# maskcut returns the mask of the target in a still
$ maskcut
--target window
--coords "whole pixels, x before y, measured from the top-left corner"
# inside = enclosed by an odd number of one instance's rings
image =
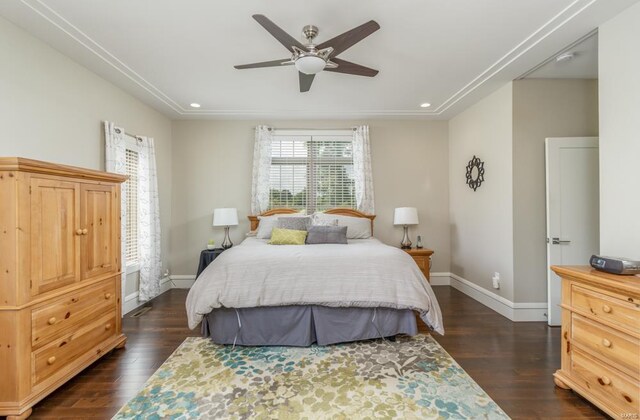
[[[356,208],[353,160],[353,134],[349,131],[328,135],[300,135],[283,131],[273,135],[270,177],[270,185],[269,208],[288,207],[288,208],[305,209],[309,213],[339,207]]]
[[[137,148],[137,139],[127,136],[127,144],[125,152],[125,169],[129,179],[123,184],[123,191],[126,196],[126,256],[127,272],[137,271],[139,266],[138,224],[138,172],[139,156]]]

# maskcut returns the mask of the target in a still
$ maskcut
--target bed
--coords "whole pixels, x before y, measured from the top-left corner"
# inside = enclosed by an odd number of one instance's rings
[[[417,331],[416,314],[431,328],[440,334],[444,333],[441,312],[432,289],[411,257],[400,249],[385,245],[373,237],[365,239],[349,239],[346,245],[334,244],[287,246],[269,245],[267,240],[249,237],[240,244],[224,252],[202,272],[188,294],[186,305],[190,329],[194,329],[201,323],[202,334],[219,344],[308,346],[314,343],[324,345],[382,337],[390,337],[400,334],[415,335]],[[332,209],[324,213],[370,219],[372,232],[374,217],[349,209]],[[267,216],[294,213],[292,209],[275,209],[260,215]],[[250,216],[251,228],[255,231],[260,221],[258,217]]]

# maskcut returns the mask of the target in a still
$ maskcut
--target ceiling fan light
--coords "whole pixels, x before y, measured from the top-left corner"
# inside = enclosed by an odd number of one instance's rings
[[[324,69],[326,65],[326,61],[322,58],[317,56],[311,55],[306,55],[299,58],[295,61],[295,66],[297,70],[305,74],[309,75],[318,73]]]

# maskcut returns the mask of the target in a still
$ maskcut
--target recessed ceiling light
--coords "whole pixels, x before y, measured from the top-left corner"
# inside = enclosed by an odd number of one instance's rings
[[[189,105],[193,108],[199,108],[202,106],[198,103],[192,103]]]
[[[431,104],[429,103],[422,103],[420,106],[420,107],[425,108],[427,108],[431,106]]]

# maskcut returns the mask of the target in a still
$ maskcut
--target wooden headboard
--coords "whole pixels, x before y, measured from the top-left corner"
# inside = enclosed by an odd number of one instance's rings
[[[258,216],[271,216],[281,214],[292,214],[297,213],[301,210],[297,210],[288,208],[275,208],[267,211],[259,215],[254,215],[248,216],[250,223],[252,232],[258,228],[259,222]],[[357,210],[346,208],[337,208],[324,211],[325,214],[331,214],[348,216],[366,218],[370,219],[371,227],[371,231],[373,235],[373,223],[376,216],[374,215],[368,215]]]

